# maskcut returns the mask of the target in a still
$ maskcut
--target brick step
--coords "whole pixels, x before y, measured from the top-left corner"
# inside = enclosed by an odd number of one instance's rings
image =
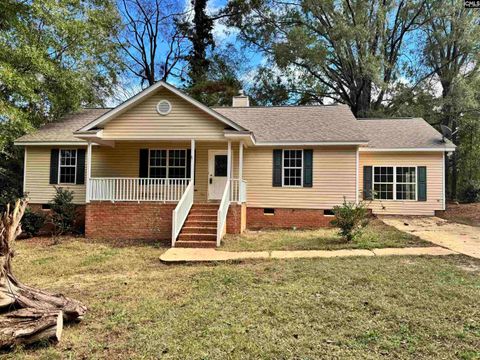
[[[192,208],[189,213],[189,215],[215,215],[218,213],[218,209],[196,209]]]
[[[219,204],[193,204],[192,209],[214,209],[218,210],[219,206]]]
[[[202,214],[204,215],[196,214],[189,214],[186,221],[192,220],[195,221],[202,221],[217,222],[217,215],[208,215]]]
[[[182,248],[215,248],[216,246],[216,241],[206,240],[208,241],[201,241],[203,240],[197,241],[183,241],[179,240],[175,243],[175,247]]]
[[[213,241],[211,240],[216,241],[216,233],[214,234],[191,233],[186,234],[181,233],[178,238],[179,241],[206,241],[208,240]]]
[[[180,235],[185,234],[216,234],[217,229],[216,226],[212,227],[202,226],[192,226],[187,225],[182,228]]]
[[[187,227],[200,227],[215,228],[216,230],[217,222],[215,221],[211,221],[193,220],[189,220],[187,219],[184,224],[184,228]]]

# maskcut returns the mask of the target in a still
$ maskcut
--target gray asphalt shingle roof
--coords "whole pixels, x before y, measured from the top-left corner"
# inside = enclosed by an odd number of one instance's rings
[[[77,112],[65,116],[57,122],[47,124],[35,132],[23,136],[16,140],[16,142],[76,142],[82,143],[86,142],[73,136],[73,132],[77,130],[81,127],[89,123],[110,110],[107,108],[100,108],[98,109],[83,109]]]
[[[446,143],[442,142],[442,135],[422,118],[398,118],[394,119],[359,119],[358,121],[361,125],[363,131],[369,139],[368,148],[444,148],[447,144],[450,148],[454,145],[450,142]]]
[[[425,121],[419,118],[399,119],[356,119],[346,105],[330,105],[328,106],[304,106],[264,107],[212,108],[217,112],[252,132],[257,142],[369,142],[368,147],[373,148],[442,148],[446,146],[453,147],[451,143],[443,144],[441,134]],[[65,116],[61,121],[48,124],[35,132],[21,137],[15,142],[85,142],[73,136],[74,132],[106,113],[109,109],[85,109],[78,112]]]
[[[291,106],[269,107],[222,107],[213,109],[243,127],[253,132],[257,141],[262,142],[300,141],[309,142],[365,142],[369,140],[363,133],[360,125],[346,105],[331,105],[327,106]]]

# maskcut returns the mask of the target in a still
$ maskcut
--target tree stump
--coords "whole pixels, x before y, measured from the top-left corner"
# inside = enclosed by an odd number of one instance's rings
[[[0,311],[12,311],[0,315],[0,347],[9,347],[21,344],[30,344],[40,340],[60,341],[63,327],[63,321],[81,320],[88,309],[79,302],[59,294],[54,294],[27,286],[17,280],[12,271],[12,260],[14,256],[13,246],[16,238],[21,232],[20,222],[28,202],[25,198],[17,201],[12,211],[8,205],[6,211],[0,218]]]

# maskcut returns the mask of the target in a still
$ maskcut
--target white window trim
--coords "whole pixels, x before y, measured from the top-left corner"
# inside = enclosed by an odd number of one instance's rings
[[[77,172],[78,158],[78,149],[70,149],[63,148],[59,149],[58,164],[58,175],[57,184],[62,185],[76,185]],[[61,175],[61,167],[74,167],[75,171],[74,172],[74,182],[63,183],[60,181]],[[62,151],[71,151],[74,150],[75,152],[75,164],[74,166],[70,165],[61,165],[62,153]]]
[[[179,149],[175,149],[153,148],[149,148],[148,155],[148,178],[150,178],[151,163],[150,161],[151,155],[151,151],[166,151],[166,178],[164,179],[170,179],[169,174],[170,165],[169,164],[169,153],[172,149],[173,150],[185,151],[185,159],[186,159],[184,167],[180,166],[172,166],[172,168],[185,168],[185,178],[171,178],[174,179],[188,179],[187,175],[188,163],[189,160],[187,155],[188,149],[183,148]],[[160,166],[152,166],[155,168],[163,168]]]
[[[303,187],[304,179],[304,170],[303,172],[304,164],[304,150],[302,149],[282,149],[282,187],[291,188],[301,188]],[[285,151],[301,151],[301,164],[300,168],[301,172],[301,184],[299,185],[285,185],[285,173],[284,158]],[[286,167],[289,169],[298,169],[298,167]]]
[[[401,201],[414,202],[418,201],[418,166],[410,165],[373,165],[372,174],[372,187],[371,191],[374,196],[373,200],[378,201]],[[396,179],[397,172],[397,168],[401,167],[408,167],[415,168],[415,199],[397,199],[397,178]],[[392,184],[390,183],[375,182],[375,168],[379,168],[382,167],[393,167],[393,199],[383,199],[375,198],[375,184]],[[399,184],[414,184],[412,183],[406,183],[400,182]]]

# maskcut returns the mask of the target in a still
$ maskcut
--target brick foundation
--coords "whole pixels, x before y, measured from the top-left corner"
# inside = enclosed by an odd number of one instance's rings
[[[275,208],[273,215],[269,214],[264,214],[264,209],[247,207],[246,224],[247,228],[253,230],[265,228],[291,228],[295,227],[301,229],[324,227],[328,227],[333,217],[324,215],[324,211],[320,209],[297,209]]]
[[[176,204],[153,203],[147,202],[142,203],[124,202],[93,202],[86,205],[85,227],[86,231],[85,233],[87,238],[111,240],[164,240],[171,239],[172,225],[172,212],[175,208]]]
[[[76,217],[74,227],[75,232],[80,233],[84,233],[85,227],[85,205],[76,205]],[[42,209],[42,204],[28,204],[29,208],[33,211],[42,213],[48,217],[52,210],[46,209]],[[53,229],[52,223],[48,222],[48,218],[46,224],[40,229],[40,233],[47,234],[52,233]]]

